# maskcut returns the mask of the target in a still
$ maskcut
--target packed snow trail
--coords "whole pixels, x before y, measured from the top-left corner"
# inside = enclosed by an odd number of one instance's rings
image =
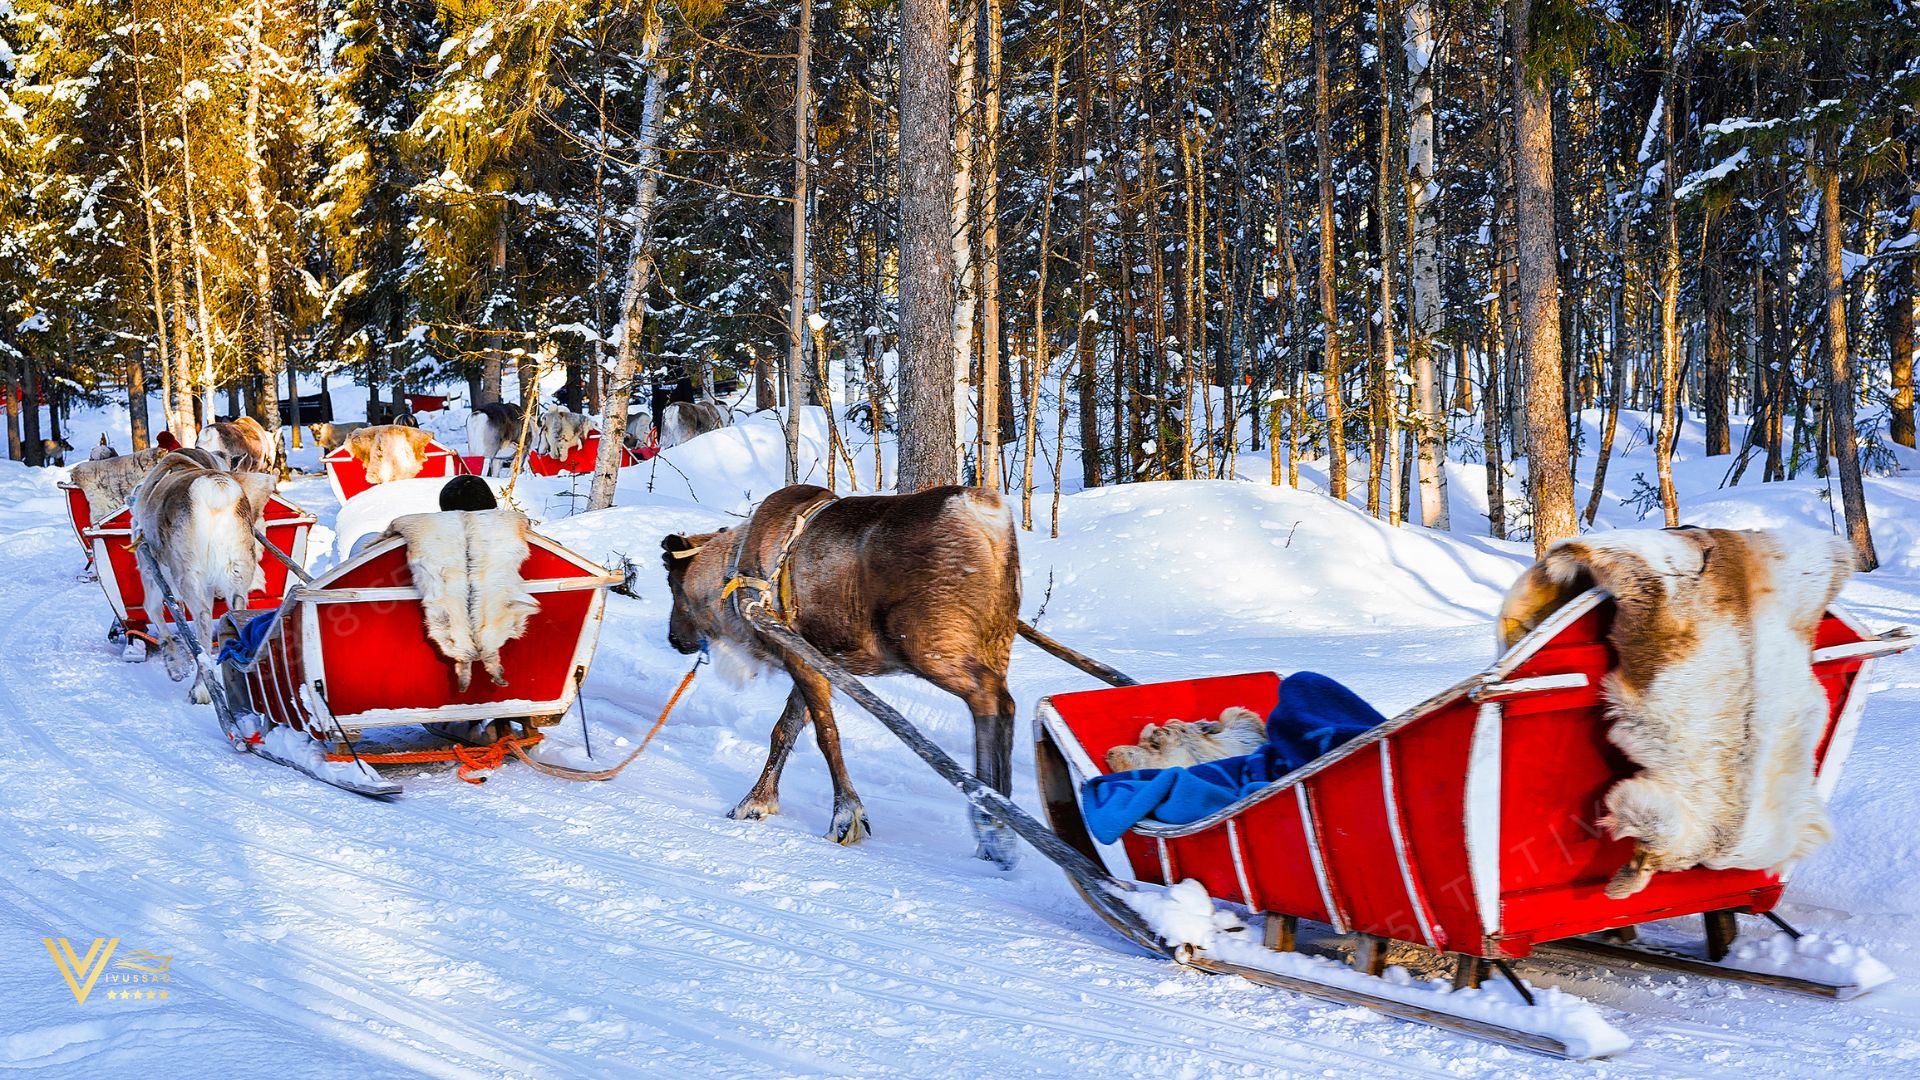
[[[404,775],[408,794],[390,805],[362,799],[226,747],[212,717],[155,663],[125,664],[103,638],[108,610],[97,585],[74,579],[80,560],[48,474],[4,464],[0,478],[0,707],[13,735],[0,763],[0,1066],[65,1075],[908,1075],[921,1076],[1624,1075],[1753,1076],[1912,1070],[1920,1056],[1920,965],[1911,820],[1920,807],[1912,747],[1920,738],[1920,664],[1905,656],[1884,665],[1836,806],[1842,837],[1788,889],[1788,918],[1869,943],[1903,980],[1847,1005],[1656,972],[1545,957],[1520,964],[1523,976],[1591,999],[1636,1045],[1608,1062],[1564,1063],[1301,996],[1185,971],[1127,947],[1030,851],[1010,875],[974,859],[961,799],[849,702],[838,701],[850,770],[873,818],[875,837],[850,850],[822,840],[831,800],[819,753],[803,739],[783,783],[782,816],[752,825],[723,817],[756,776],[784,688],[767,678],[737,689],[704,674],[648,753],[611,784],[566,784],[509,764],[478,788],[435,768]],[[1491,650],[1490,607],[1525,558],[1518,546],[1384,527],[1318,496],[1217,483],[1137,486],[1069,496],[1062,540],[1022,536],[1027,615],[1076,646],[1141,678],[1277,668],[1331,672],[1392,713],[1482,665]],[[688,467],[707,505],[625,491],[614,512],[547,522],[544,530],[590,557],[623,550],[641,565],[641,599],[614,597],[585,700],[601,762],[618,759],[644,732],[689,662],[666,647],[658,537],[725,524],[739,492]],[[73,1000],[39,940],[104,936],[175,958],[168,1001]],[[1022,642],[1012,672],[1021,712],[1015,799],[1035,808],[1029,723],[1036,698],[1091,682]],[[1895,525],[1883,543],[1891,565],[1847,594],[1870,622],[1914,621],[1920,602],[1910,539]],[[955,753],[971,741],[964,707],[927,686],[892,678],[877,689]],[[1797,516],[1799,492],[1784,488],[1707,513]],[[333,523],[324,481],[300,480],[286,494]],[[550,733],[551,753],[580,763],[577,715]],[[1875,495],[1920,510],[1920,483],[1882,481]],[[552,485],[525,489],[537,505],[565,504]]]

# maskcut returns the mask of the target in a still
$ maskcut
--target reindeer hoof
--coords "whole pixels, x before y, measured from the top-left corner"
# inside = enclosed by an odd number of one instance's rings
[[[845,806],[837,806],[826,837],[844,846],[855,845],[870,835],[871,831],[863,806],[858,801]]]
[[[992,861],[1000,870],[1011,870],[1016,866],[1018,854],[1018,842],[1016,834],[1009,828],[995,821],[977,809],[971,809],[970,818],[977,843],[976,858]]]
[[[778,814],[778,797],[762,799],[749,795],[728,811],[726,816],[730,819],[741,821],[758,821]]]
[[[186,648],[178,638],[170,638],[161,647],[162,656],[168,676],[173,681],[177,682],[185,680],[194,674],[195,668],[193,661]]]
[[[200,683],[195,683],[189,694],[189,699],[192,703],[200,705],[209,705],[212,701],[210,694],[206,687]]]

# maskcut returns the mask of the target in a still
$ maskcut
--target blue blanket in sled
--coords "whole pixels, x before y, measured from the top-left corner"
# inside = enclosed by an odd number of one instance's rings
[[[232,662],[243,666],[249,663],[277,620],[278,610],[258,616],[241,625],[235,637],[223,643],[216,661],[222,664]]]
[[[1197,821],[1386,721],[1385,717],[1346,687],[1323,675],[1304,671],[1283,678],[1276,706],[1267,721],[1267,743],[1253,754],[1207,762],[1192,767],[1127,771],[1093,777],[1082,788],[1084,818],[1092,835],[1102,843],[1112,843],[1145,817],[1175,824]]]

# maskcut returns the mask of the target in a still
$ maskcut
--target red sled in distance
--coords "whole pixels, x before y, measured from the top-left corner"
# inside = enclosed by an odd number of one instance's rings
[[[335,497],[342,506],[353,497],[375,486],[369,479],[365,467],[343,445],[323,457],[322,461]],[[468,472],[465,462],[452,450],[435,440],[428,445],[423,466],[417,477],[436,478],[448,478]]]

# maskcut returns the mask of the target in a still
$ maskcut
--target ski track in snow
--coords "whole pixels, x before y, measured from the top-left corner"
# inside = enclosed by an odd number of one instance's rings
[[[408,770],[400,801],[367,801],[231,749],[157,662],[126,664],[102,638],[108,612],[97,585],[74,579],[79,559],[48,476],[0,464],[0,713],[14,721],[0,773],[0,1067],[58,1075],[551,1075],[1276,1076],[1738,1076],[1912,1072],[1920,1063],[1920,967],[1910,895],[1858,916],[1788,901],[1789,918],[1869,942],[1903,981],[1845,1004],[1641,969],[1543,956],[1519,964],[1523,976],[1589,998],[1636,1046],[1608,1062],[1564,1063],[1320,1000],[1183,970],[1124,945],[1031,850],[1011,875],[974,860],[961,800],[852,704],[837,698],[850,769],[876,825],[873,840],[848,850],[821,839],[831,800],[818,750],[803,736],[783,784],[782,816],[754,825],[723,817],[756,776],[782,688],[702,680],[644,758],[611,784],[567,784],[510,764],[483,787],[460,783],[443,767]],[[1279,668],[1336,672],[1392,712],[1478,667],[1490,647],[1485,612],[1519,560],[1514,546],[1407,531],[1393,535],[1316,497],[1231,485],[1153,485],[1073,495],[1061,541],[1024,537],[1028,615],[1046,598],[1052,631],[1142,677]],[[643,733],[687,662],[662,643],[663,590],[644,582],[640,602],[614,597],[586,702],[602,760]],[[176,956],[169,1002],[74,1004],[38,939],[51,934],[84,944],[97,935]],[[1897,769],[1862,757],[1907,749],[1920,692],[1920,664],[1903,657],[1881,667],[1852,769],[1883,798],[1857,802],[1878,826],[1920,810]],[[595,529],[574,518],[548,529],[589,556],[627,549],[649,574],[658,533],[719,523],[714,507],[624,496]],[[1012,673],[1021,712],[1015,799],[1034,806],[1029,718],[1036,697],[1089,683],[1022,643]],[[936,690],[882,679],[880,692],[954,750],[968,743],[964,710]],[[1920,586],[1886,572],[1859,589],[1862,614],[1881,622],[1913,617]],[[1812,863],[1808,892],[1843,897],[1850,881],[1891,880]],[[334,509],[322,482],[302,480],[287,493],[331,525]],[[578,717],[550,731],[549,754],[578,753]],[[1179,562],[1224,554],[1222,572],[1179,577]],[[1356,584],[1353,566],[1383,568]]]

